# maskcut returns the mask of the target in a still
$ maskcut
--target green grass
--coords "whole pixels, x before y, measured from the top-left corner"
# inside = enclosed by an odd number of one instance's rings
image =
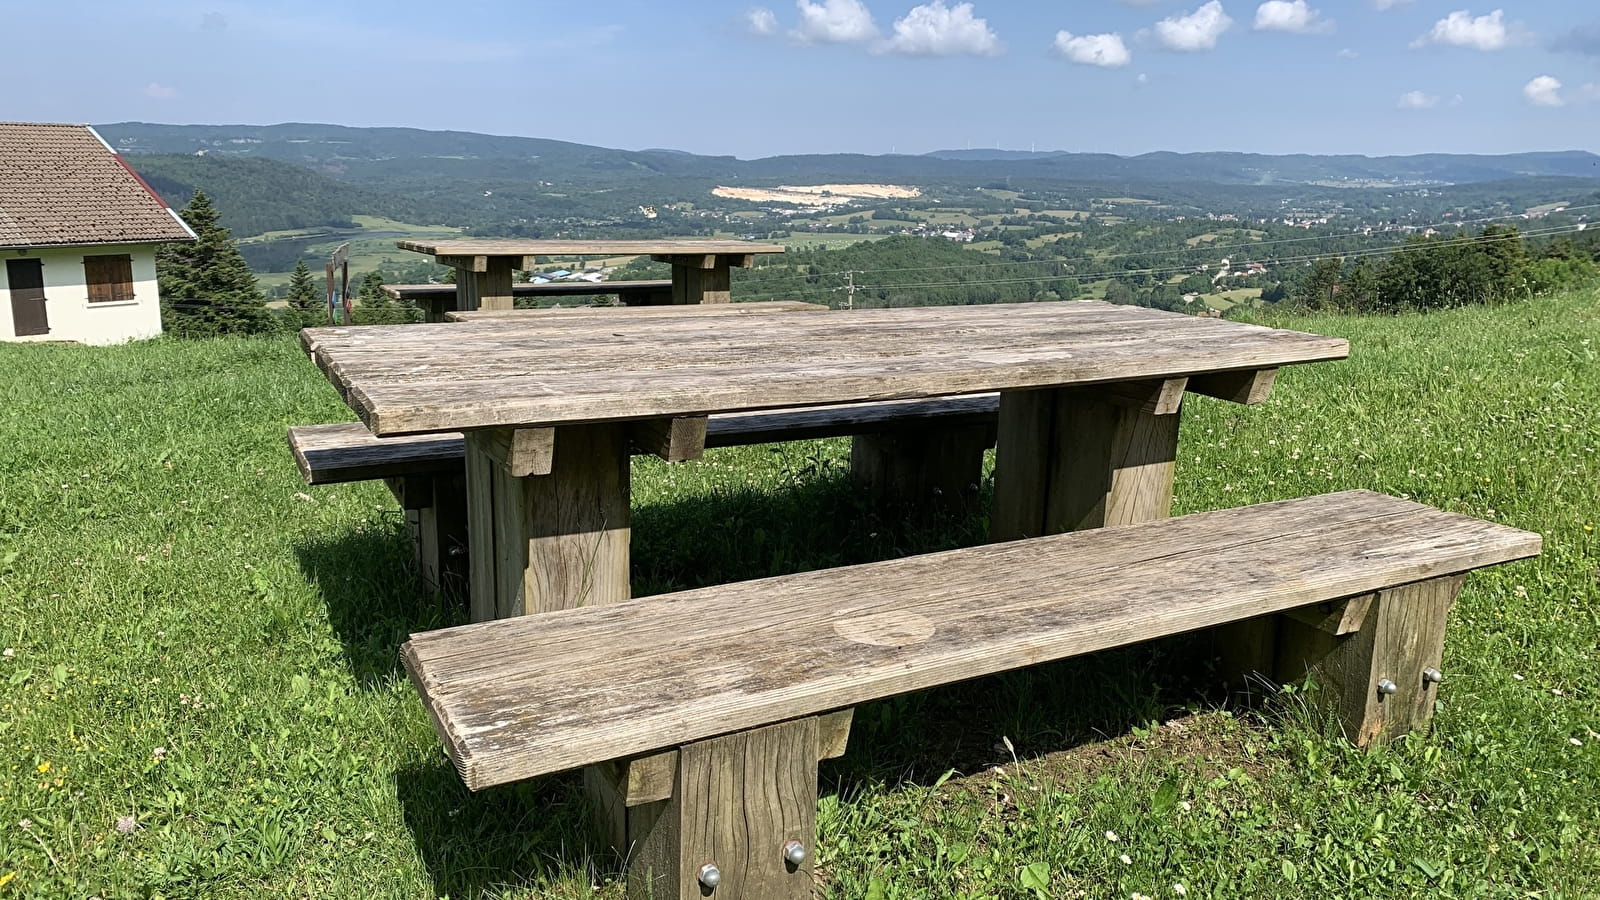
[[[1600,295],[1590,293],[1505,307],[1396,318],[1319,317],[1272,323],[1349,337],[1352,360],[1286,370],[1270,403],[1248,408],[1194,398],[1186,405],[1175,505],[1179,513],[1357,487],[1384,491],[1544,533],[1544,557],[1473,575],[1451,617],[1437,727],[1376,754],[1353,752],[1298,709],[1294,694],[1249,713],[1208,691],[1208,673],[1174,667],[1181,645],[1137,648],[861,707],[847,756],[823,766],[819,867],[828,898],[1178,897],[1334,897],[1593,897],[1600,878],[1600,509]],[[0,897],[621,898],[618,858],[587,845],[576,779],[563,777],[471,795],[460,786],[394,656],[406,633],[461,621],[462,611],[415,594],[397,509],[377,484],[304,488],[282,442],[287,425],[350,418],[332,389],[288,339],[142,343],[118,348],[0,345],[0,649]],[[849,490],[845,441],[715,451],[699,464],[635,463],[636,594],[904,554],[982,540],[981,518],[924,531],[879,518]]]

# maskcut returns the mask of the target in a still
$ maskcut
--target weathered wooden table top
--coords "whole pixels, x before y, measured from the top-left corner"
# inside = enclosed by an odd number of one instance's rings
[[[589,255],[608,256],[643,255],[740,255],[782,253],[785,249],[784,245],[724,240],[539,240],[399,240],[395,245],[401,249],[438,256],[460,257],[555,256]]]
[[[1349,355],[1346,340],[1141,308],[1086,301],[817,313],[803,312],[756,315],[585,317],[586,321],[505,319],[466,323],[307,329],[301,333],[304,347],[370,429],[381,435],[686,416],[712,413],[1141,380],[1339,359]]]

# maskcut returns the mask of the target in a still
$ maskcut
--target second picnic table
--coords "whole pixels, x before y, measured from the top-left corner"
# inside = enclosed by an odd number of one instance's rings
[[[1282,365],[1344,358],[1349,344],[1340,339],[1096,301],[737,316],[583,318],[579,321],[500,319],[449,324],[307,329],[301,336],[305,347],[366,425],[378,436],[465,431],[473,620],[621,601],[629,598],[630,447],[644,439],[661,445],[663,455],[692,456],[709,414],[843,403],[1001,392],[992,538],[1000,540],[1166,517],[1170,509],[1181,402],[1186,390],[1249,404],[1263,399]]]
[[[784,252],[784,246],[736,240],[672,240],[400,240],[395,244],[401,249],[432,255],[437,263],[457,269],[455,310],[512,309],[514,304],[513,272],[537,268],[536,257],[613,256],[646,256],[671,265],[671,294],[661,298],[673,304],[730,303],[731,267],[750,267],[756,255]]]

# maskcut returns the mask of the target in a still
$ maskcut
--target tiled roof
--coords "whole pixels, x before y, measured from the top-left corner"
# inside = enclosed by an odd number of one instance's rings
[[[193,236],[164,203],[88,126],[0,122],[0,248],[93,244],[160,242],[192,240]]]

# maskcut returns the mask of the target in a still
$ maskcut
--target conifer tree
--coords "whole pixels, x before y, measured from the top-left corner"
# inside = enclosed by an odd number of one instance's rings
[[[403,324],[421,321],[420,312],[412,302],[395,302],[383,291],[384,277],[380,271],[372,271],[363,276],[359,284],[356,295],[360,305],[355,309],[355,324]]]
[[[304,259],[299,259],[292,273],[288,288],[288,304],[296,327],[313,327],[326,324],[327,319],[325,290],[317,285]]]
[[[195,242],[165,244],[158,253],[158,287],[163,302],[164,326],[169,333],[187,337],[259,333],[272,330],[275,324],[254,276],[206,195],[199,189],[180,214],[198,236]]]

